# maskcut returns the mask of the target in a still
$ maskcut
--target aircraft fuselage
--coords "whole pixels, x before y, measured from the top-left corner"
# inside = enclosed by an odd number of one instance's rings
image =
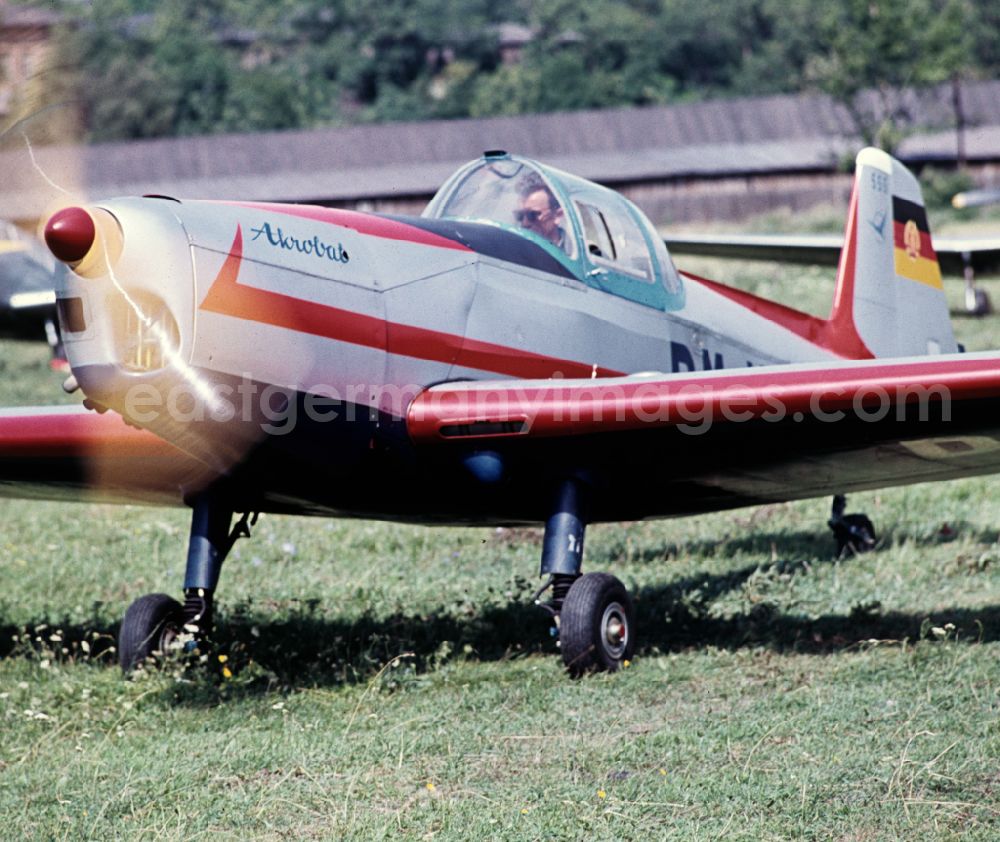
[[[103,203],[123,232],[110,266],[70,278],[60,294],[67,348],[75,375],[90,402],[112,408],[228,475],[248,507],[424,519],[429,510],[440,520],[531,520],[536,506],[529,489],[500,504],[491,490],[469,497],[467,480],[484,489],[464,458],[441,454],[441,465],[427,474],[424,455],[410,453],[403,420],[410,401],[427,386],[455,380],[572,378],[732,368],[829,358],[833,354],[695,281],[686,282],[684,308],[663,311],[592,287],[571,276],[545,249],[514,232],[483,224],[401,219],[312,207],[176,201],[146,198]],[[418,476],[440,476],[440,486],[414,498],[408,483]]]

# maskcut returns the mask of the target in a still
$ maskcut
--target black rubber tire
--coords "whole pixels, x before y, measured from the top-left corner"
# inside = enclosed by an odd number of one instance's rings
[[[155,593],[145,595],[134,601],[127,610],[120,628],[118,642],[119,662],[123,672],[127,674],[151,658],[163,653],[171,638],[179,633],[184,624],[183,607],[167,594]]]
[[[578,676],[593,670],[616,671],[633,656],[635,645],[635,625],[633,604],[624,585],[614,576],[604,573],[587,573],[574,582],[566,596],[560,613],[559,634],[561,651],[564,663],[571,675]],[[621,627],[617,642],[612,642],[608,637],[617,627],[613,623],[620,623]]]
[[[988,293],[984,290],[977,287],[974,293],[974,298],[975,302],[972,314],[978,316],[983,316],[992,313],[992,304]]]

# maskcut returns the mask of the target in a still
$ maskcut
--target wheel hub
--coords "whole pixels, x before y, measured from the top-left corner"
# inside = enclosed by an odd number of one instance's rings
[[[622,657],[627,649],[629,634],[625,609],[618,601],[609,604],[604,610],[601,622],[601,636],[608,654],[617,659]]]
[[[624,625],[616,616],[609,620],[606,632],[609,643],[616,644],[623,640],[625,635]]]
[[[179,636],[180,630],[172,624],[169,623],[164,625],[160,633],[158,650],[164,654],[162,655],[167,655],[180,646]]]

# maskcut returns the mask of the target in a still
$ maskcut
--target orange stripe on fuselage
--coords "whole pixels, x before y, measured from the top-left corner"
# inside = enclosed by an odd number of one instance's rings
[[[242,229],[239,225],[229,254],[200,306],[202,310],[406,356],[517,377],[530,378],[606,376],[617,376],[619,372],[583,363],[546,356],[519,349],[468,339],[461,336],[403,324],[389,323],[382,319],[237,283],[243,249]],[[388,339],[388,330],[392,333],[391,349]]]

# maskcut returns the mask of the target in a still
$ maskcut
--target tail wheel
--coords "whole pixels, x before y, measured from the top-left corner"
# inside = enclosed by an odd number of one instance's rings
[[[118,642],[119,662],[124,673],[130,672],[148,659],[164,655],[183,627],[184,621],[183,607],[167,594],[157,593],[142,596],[130,605],[122,622]]]
[[[848,554],[853,555],[870,551],[874,549],[877,543],[877,536],[872,521],[864,513],[844,514],[846,507],[846,499],[844,495],[839,494],[834,496],[832,503],[831,515],[828,524],[834,534],[837,547],[838,558],[843,558]]]
[[[635,645],[633,604],[625,587],[616,577],[605,573],[589,573],[577,578],[565,598],[560,614],[559,631],[560,645],[564,663],[571,674],[576,676],[592,670],[617,671],[632,657]]]
[[[869,552],[874,549],[877,543],[877,536],[872,521],[864,514],[859,513],[844,516],[841,530],[834,529],[837,542],[838,556],[853,555]]]

